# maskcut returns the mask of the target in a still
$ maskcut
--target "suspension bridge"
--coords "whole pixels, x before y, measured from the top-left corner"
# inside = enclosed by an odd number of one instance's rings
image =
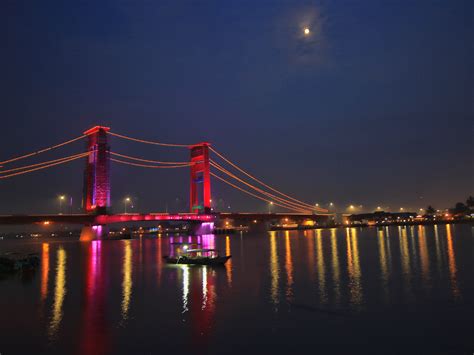
[[[9,179],[62,165],[81,159],[85,160],[83,191],[83,213],[77,214],[0,215],[0,224],[23,224],[48,223],[80,224],[86,227],[82,230],[98,238],[103,227],[115,223],[121,223],[147,221],[179,221],[191,224],[195,233],[209,233],[216,222],[221,220],[266,221],[291,218],[292,221],[310,220],[316,222],[329,216],[328,211],[317,206],[304,202],[278,190],[245,170],[218,151],[208,141],[195,144],[176,144],[140,139],[113,132],[109,127],[96,126],[85,131],[81,136],[32,152],[0,161],[0,180]],[[121,214],[111,213],[110,164],[128,165],[133,168],[158,169],[190,169],[189,200],[189,211],[175,214],[163,213]],[[220,213],[211,209],[211,178],[216,182],[225,184],[251,197],[285,209],[288,213]],[[113,151],[110,144],[111,138],[124,140],[134,144],[140,144],[189,150],[189,161],[161,161],[132,156]],[[86,149],[72,155],[21,165],[25,160],[41,157],[43,153],[59,150],[80,140],[86,140]]]

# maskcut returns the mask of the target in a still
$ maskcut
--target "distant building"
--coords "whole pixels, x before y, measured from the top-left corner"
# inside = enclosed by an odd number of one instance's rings
[[[412,221],[417,217],[417,213],[413,212],[393,212],[378,211],[371,213],[357,214],[353,214],[346,217],[346,224],[368,224],[368,225],[389,223],[400,222],[408,222]]]

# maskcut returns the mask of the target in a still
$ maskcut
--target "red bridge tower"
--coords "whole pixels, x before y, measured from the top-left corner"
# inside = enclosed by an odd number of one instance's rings
[[[210,143],[205,142],[190,146],[191,175],[190,190],[190,211],[193,213],[211,213],[211,200],[210,177],[209,150]]]
[[[86,213],[105,214],[110,206],[110,162],[109,157],[110,148],[107,141],[107,131],[111,128],[100,126],[96,126],[84,132],[88,137],[87,150],[91,152],[87,159],[84,177],[84,195],[83,200]]]

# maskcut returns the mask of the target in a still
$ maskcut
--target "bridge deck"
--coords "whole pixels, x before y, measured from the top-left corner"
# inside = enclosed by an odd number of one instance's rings
[[[129,222],[150,221],[178,221],[201,222],[211,222],[215,220],[216,216],[214,215],[203,215],[188,213],[171,214],[163,213],[148,213],[146,214],[124,214],[102,215],[80,214],[72,214],[50,215],[46,214],[42,215],[0,215],[0,225],[44,224],[56,223],[65,224],[95,224],[100,225]]]
[[[251,220],[265,221],[286,218],[293,220],[315,219],[322,218],[329,216],[331,214],[307,214],[285,213],[225,213],[207,214],[185,213],[170,214],[168,213],[150,213],[140,214],[122,214],[102,215],[80,214],[68,214],[52,215],[48,214],[36,215],[0,215],[0,225],[44,224],[55,223],[63,224],[102,225],[118,223],[152,221],[168,221],[199,222],[203,223],[208,222],[212,222],[218,219],[226,219]]]

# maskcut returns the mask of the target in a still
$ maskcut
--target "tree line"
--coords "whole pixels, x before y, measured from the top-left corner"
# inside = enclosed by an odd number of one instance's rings
[[[474,213],[474,198],[473,196],[469,196],[466,200],[465,202],[457,202],[454,207],[448,209],[450,214],[457,215],[468,215],[472,213]],[[429,215],[435,215],[437,211],[433,206],[429,205],[426,209],[426,214]]]

